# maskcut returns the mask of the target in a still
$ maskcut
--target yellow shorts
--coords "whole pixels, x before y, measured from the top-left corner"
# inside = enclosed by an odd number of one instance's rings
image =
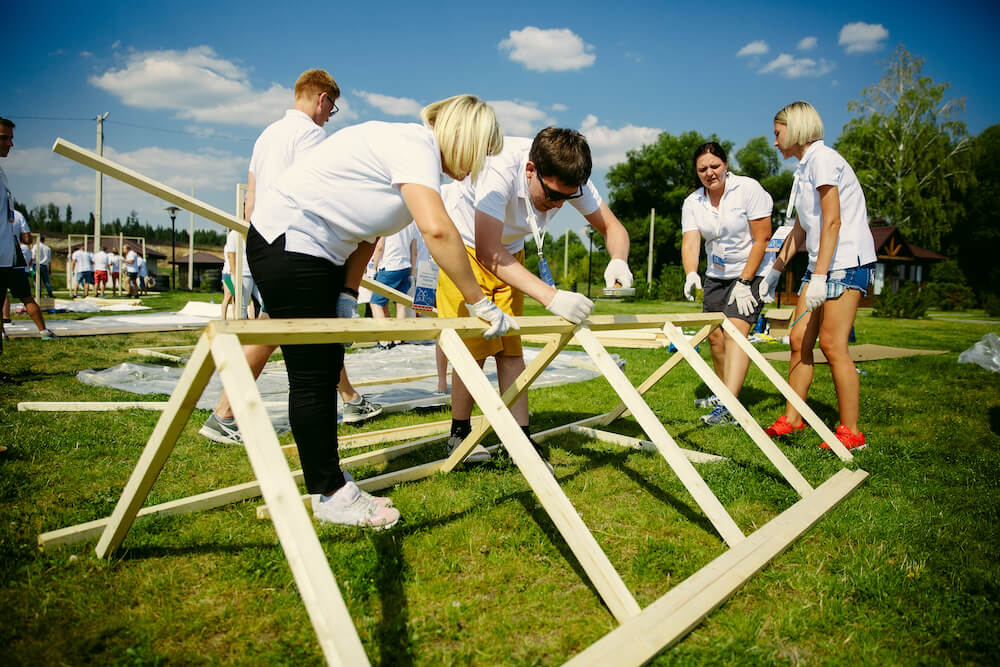
[[[501,310],[511,315],[519,316],[523,314],[524,294],[520,291],[515,289],[502,281],[479,262],[475,255],[475,249],[465,246],[473,272],[481,289]],[[476,338],[464,338],[464,342],[476,360],[482,360],[490,356],[523,356],[520,336],[515,335],[492,339]],[[469,317],[464,297],[444,271],[440,271],[438,281],[436,296],[436,306],[439,317]],[[524,261],[524,250],[513,254],[514,258],[523,265]]]

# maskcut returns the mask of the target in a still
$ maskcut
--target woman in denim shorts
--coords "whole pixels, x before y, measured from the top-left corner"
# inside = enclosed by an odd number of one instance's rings
[[[758,298],[759,272],[771,231],[772,198],[757,181],[751,178],[728,173],[726,151],[717,142],[708,142],[698,147],[694,154],[694,167],[701,186],[685,199],[682,209],[682,262],[687,275],[684,290],[686,298],[693,300],[692,288],[702,288],[701,279],[697,273],[701,243],[704,238],[707,261],[702,312],[721,312],[745,337],[759,317],[762,306]],[[738,395],[745,379],[750,358],[718,328],[709,337],[714,370],[732,394]],[[736,422],[717,396],[695,399],[696,407],[711,408],[712,412],[701,417],[701,421],[709,426]]]
[[[809,267],[804,275],[790,335],[791,353],[788,383],[805,400],[814,375],[813,349],[817,339],[829,364],[838,399],[840,423],[834,434],[849,449],[865,448],[865,439],[858,426],[859,400],[859,379],[848,349],[848,339],[861,298],[866,295],[876,258],[873,238],[869,228],[864,194],[852,168],[837,152],[823,143],[823,126],[819,115],[809,103],[796,102],[783,108],[774,118],[775,145],[785,158],[796,157],[798,161],[791,197],[796,213],[795,224],[771,271],[764,276],[759,289],[762,299],[769,302],[781,272],[803,242],[809,254]],[[801,414],[788,402],[785,411],[766,431],[771,436],[785,435],[804,429]]]

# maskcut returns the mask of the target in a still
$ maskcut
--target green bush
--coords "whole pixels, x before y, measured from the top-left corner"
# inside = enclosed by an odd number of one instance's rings
[[[655,286],[655,298],[660,301],[677,301],[683,299],[683,288],[685,277],[683,269],[680,265],[673,264],[664,266],[661,270],[659,279]]]
[[[650,286],[646,281],[644,277],[635,276],[634,281],[632,286],[635,290],[635,294],[626,300],[632,302],[651,301],[650,294]]]
[[[984,308],[987,314],[992,317],[1000,317],[1000,296],[993,294],[985,296],[984,303]]]
[[[914,283],[906,283],[896,294],[884,292],[874,298],[872,315],[876,317],[893,318],[918,319],[925,317],[931,301],[926,290],[921,292]]]
[[[974,291],[965,284],[929,282],[924,286],[923,291],[930,303],[945,311],[963,311],[976,306],[976,299]]]

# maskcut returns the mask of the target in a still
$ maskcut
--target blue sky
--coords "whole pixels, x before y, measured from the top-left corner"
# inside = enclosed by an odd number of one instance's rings
[[[57,137],[94,149],[97,113],[110,112],[105,128],[105,155],[164,182],[226,210],[234,210],[236,183],[244,181],[254,138],[291,104],[291,87],[299,72],[315,66],[329,70],[343,89],[340,111],[326,131],[371,119],[413,122],[421,105],[457,93],[473,93],[493,103],[507,134],[529,136],[546,125],[577,128],[588,136],[595,156],[595,181],[604,195],[606,168],[662,131],[715,133],[739,147],[753,137],[770,134],[773,113],[791,100],[806,99],[821,111],[831,143],[848,120],[847,103],[882,77],[881,62],[901,43],[925,60],[924,75],[952,85],[950,96],[967,100],[964,118],[973,134],[1000,120],[1000,88],[994,80],[1000,52],[995,36],[1000,24],[995,3],[966,2],[959,13],[936,4],[840,1],[836,3],[508,2],[497,5],[470,2],[284,3],[131,2],[127,3],[41,2],[12,4],[6,11],[0,115],[16,121],[15,147],[3,165],[15,196],[30,207],[53,201],[83,220],[94,207],[94,172],[50,152]],[[163,202],[105,177],[104,219],[124,218],[134,208],[144,223],[169,226]],[[569,210],[555,218],[552,232],[581,228],[583,220]]]

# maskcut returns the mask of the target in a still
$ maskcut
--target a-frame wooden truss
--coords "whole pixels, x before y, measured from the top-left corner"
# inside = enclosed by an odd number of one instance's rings
[[[721,314],[597,316],[577,326],[555,317],[518,318],[522,333],[551,335],[550,341],[503,396],[498,396],[460,339],[480,335],[486,326],[475,318],[423,320],[287,320],[211,322],[201,337],[110,517],[39,536],[41,545],[73,542],[101,534],[95,552],[102,558],[111,556],[122,544],[137,515],[190,512],[262,495],[328,663],[338,665],[369,664],[296,485],[302,474],[291,472],[242,352],[242,343],[307,344],[398,339],[436,339],[484,413],[471,434],[448,458],[361,481],[362,489],[374,490],[452,470],[491,430],[495,431],[604,602],[621,626],[569,661],[576,665],[640,664],[680,638],[866,479],[866,471],[844,469],[813,489],[693,348],[720,325],[732,343],[739,345],[844,462],[853,457],[777,373]],[[508,410],[570,340],[581,344],[623,401],[611,412],[537,434],[536,438],[610,422],[630,412],[730,549],[642,610]],[[722,400],[758,447],[802,499],[752,534],[745,536],[688,459],[691,455],[677,445],[641,396],[684,360]],[[146,508],[142,506],[212,374],[217,369],[230,398],[256,481]],[[639,329],[659,326],[678,351],[638,387],[634,388],[595,337],[594,331]],[[244,221],[60,139],[54,151],[245,234]],[[680,325],[702,327],[691,341],[681,332]]]

